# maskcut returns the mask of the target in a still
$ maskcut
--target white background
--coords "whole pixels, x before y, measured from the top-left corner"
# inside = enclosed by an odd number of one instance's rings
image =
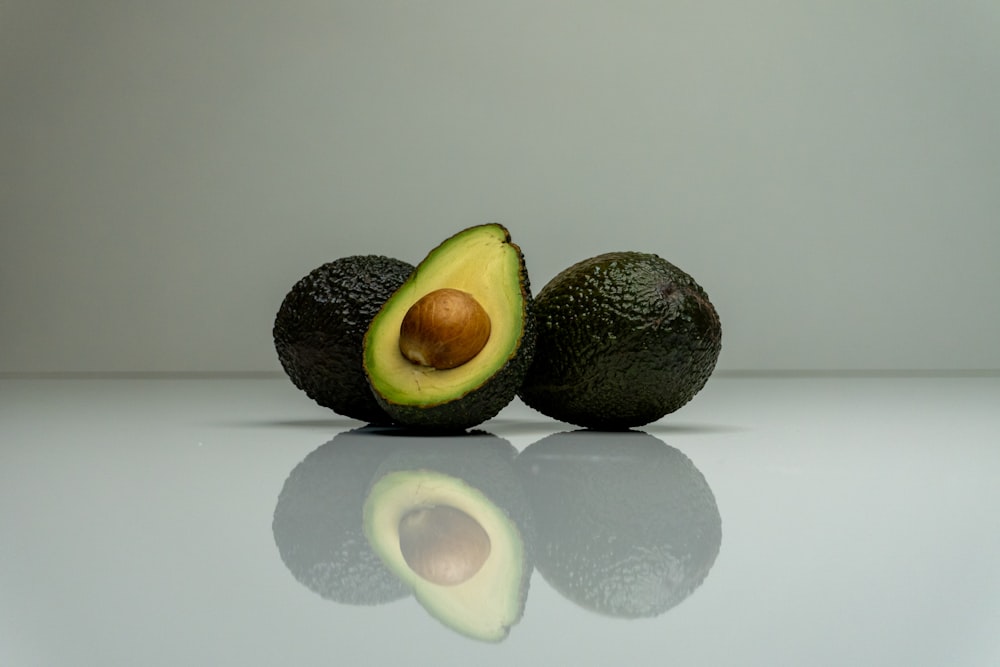
[[[450,234],[475,223],[502,221],[525,252],[535,291],[564,266],[601,251],[634,249],[656,252],[692,273],[706,287],[722,316],[725,342],[719,369],[1000,369],[1000,262],[1000,5],[995,0],[840,2],[397,2],[180,0],[168,3],[3,0],[0,11],[0,372],[95,371],[277,371],[269,330],[281,299],[295,280],[323,262],[348,254],[380,253],[415,262]]]

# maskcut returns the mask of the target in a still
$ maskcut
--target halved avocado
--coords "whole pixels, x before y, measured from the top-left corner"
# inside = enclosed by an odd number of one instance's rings
[[[532,358],[535,340],[530,291],[523,255],[504,227],[495,223],[471,227],[451,237],[430,252],[400,288],[392,295],[371,322],[364,340],[364,369],[378,404],[400,425],[444,429],[467,429],[493,417],[514,398]]]
[[[386,460],[376,474],[363,508],[363,527],[370,546],[390,571],[412,590],[414,596],[431,615],[456,632],[475,639],[494,642],[504,639],[522,616],[533,565],[531,556],[532,526],[530,509],[512,461],[517,451],[506,441],[488,434],[479,433],[447,438],[409,438],[406,447]]]

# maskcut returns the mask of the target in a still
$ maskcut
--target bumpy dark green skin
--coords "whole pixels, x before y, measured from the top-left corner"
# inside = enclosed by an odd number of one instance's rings
[[[629,618],[658,616],[686,599],[704,581],[716,560],[722,540],[721,519],[715,498],[705,478],[685,455],[646,433],[579,431],[552,435],[527,447],[516,460],[532,505],[538,533],[536,567],[549,584],[568,599],[585,608],[606,615]]]
[[[412,427],[440,431],[460,431],[479,425],[495,416],[514,399],[531,364],[536,346],[536,324],[529,280],[522,255],[520,259],[519,283],[524,304],[523,328],[516,348],[513,353],[497,371],[479,387],[465,394],[443,403],[431,406],[416,406],[395,403],[377,395],[376,399],[380,405],[397,423]],[[508,324],[493,322],[493,335],[499,335],[499,327]]]
[[[385,302],[408,278],[414,267],[404,261],[377,255],[345,257],[320,266],[296,283],[283,301],[276,315],[273,330],[274,343],[281,365],[293,383],[317,403],[339,414],[374,424],[389,424],[393,421],[378,404],[371,392],[363,367],[363,338],[372,319]]]
[[[606,430],[626,429],[649,423],[681,408],[702,389],[713,371],[721,349],[721,324],[717,313],[704,290],[685,272],[656,255],[634,252],[618,252],[601,255],[573,265],[553,278],[535,298],[535,314],[538,331],[534,359],[518,395],[527,405],[552,418],[585,427]]]
[[[361,605],[377,605],[409,596],[409,590],[382,563],[369,546],[362,529],[362,506],[370,480],[384,460],[399,448],[400,442],[373,434],[371,426],[339,434],[311,453],[291,471],[282,488],[273,514],[272,531],[282,561],[299,582],[322,597],[342,604]]]

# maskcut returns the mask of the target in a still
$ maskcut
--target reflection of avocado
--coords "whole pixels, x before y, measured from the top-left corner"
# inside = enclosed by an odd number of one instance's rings
[[[647,617],[661,614],[686,598],[707,576],[721,545],[721,520],[715,499],[704,477],[684,454],[647,434],[637,432],[607,433],[579,431],[549,436],[529,446],[516,459],[532,504],[537,530],[536,566],[547,582],[567,598],[592,611],[619,617]]]
[[[362,341],[370,321],[388,298],[410,276],[413,266],[402,261],[381,256],[370,255],[345,257],[318,267],[296,283],[284,299],[276,315],[273,328],[274,343],[281,365],[294,384],[319,404],[345,416],[373,423],[388,423],[389,419],[371,394],[362,366]]]
[[[688,274],[656,255],[633,252],[615,252],[582,261],[557,274],[537,295],[535,310],[539,332],[534,360],[519,394],[525,403],[547,416],[581,426],[603,429],[626,429],[652,422],[682,407],[704,386],[715,366],[721,347],[720,319],[703,289]]]
[[[274,511],[272,530],[281,559],[298,581],[324,598],[345,604],[366,605],[378,604],[405,597],[410,591],[387,570],[371,550],[362,532],[362,505],[371,477],[384,458],[399,446],[397,440],[378,435],[369,427],[339,434],[311,453],[292,470],[282,488]]]
[[[364,509],[364,531],[371,545],[390,570],[411,588],[415,597],[428,612],[450,628],[466,636],[485,641],[501,641],[522,616],[532,567],[529,551],[531,529],[530,512],[513,461],[516,450],[504,440],[487,434],[478,433],[449,438],[407,437],[405,447],[386,460],[376,473]]]
[[[488,224],[470,228],[450,237],[427,255],[403,286],[390,298],[372,322],[364,342],[364,367],[379,404],[400,424],[450,429],[467,429],[496,415],[515,395],[531,357],[535,335],[529,311],[530,291],[522,253],[502,225]]]

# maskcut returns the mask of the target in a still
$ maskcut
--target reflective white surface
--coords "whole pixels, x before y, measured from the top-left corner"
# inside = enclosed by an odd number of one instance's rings
[[[0,380],[0,665],[410,664],[541,665],[1000,665],[1000,378],[713,378],[691,405],[642,430],[691,461],[711,489],[721,520],[721,546],[702,583],[671,609],[651,618],[628,620],[591,612],[559,594],[535,570],[521,621],[499,645],[467,640],[432,618],[410,596],[373,607],[337,603],[300,583],[283,561],[273,524],[279,495],[296,466],[339,434],[362,426],[314,406],[285,380]],[[554,433],[574,430],[514,403],[482,428],[522,451]],[[303,540],[315,537],[307,524],[296,529]],[[597,443],[613,452],[616,435]]]

